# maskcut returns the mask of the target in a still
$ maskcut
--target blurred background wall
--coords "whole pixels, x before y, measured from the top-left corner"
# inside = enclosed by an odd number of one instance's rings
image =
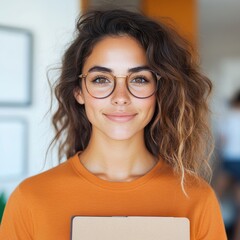
[[[25,107],[0,107],[0,118],[19,118],[24,119],[27,123],[27,154],[25,161],[27,161],[26,168],[24,174],[5,179],[0,179],[0,190],[5,192],[7,196],[20,181],[28,176],[32,175],[41,171],[43,167],[46,149],[52,137],[52,129],[50,125],[50,118],[48,114],[44,119],[44,116],[50,105],[50,93],[46,75],[48,67],[53,67],[61,61],[61,56],[68,42],[72,39],[76,16],[79,14],[80,2],[76,0],[63,0],[59,1],[55,0],[44,0],[40,1],[24,0],[20,1],[14,0],[0,0],[0,25],[8,27],[22,28],[31,32],[33,36],[33,44],[32,85],[32,104]],[[7,161],[1,156],[0,161],[2,162]],[[0,79],[1,82],[5,79]],[[11,149],[8,149],[10,154]],[[12,143],[14,145],[14,138]]]
[[[28,128],[26,141],[27,151],[25,162],[26,169],[22,175],[7,179],[0,178],[0,193],[4,192],[7,198],[17,184],[25,178],[53,166],[57,160],[56,149],[47,157],[54,162],[48,161],[47,166],[43,169],[45,153],[49,143],[53,136],[53,132],[50,121],[51,113],[44,117],[50,105],[50,94],[46,74],[48,69],[59,64],[63,53],[72,38],[76,20],[78,15],[90,7],[108,5],[135,10],[141,9],[144,13],[157,19],[162,17],[177,28],[179,32],[189,39],[198,51],[200,56],[201,66],[206,75],[213,81],[214,87],[213,97],[211,102],[212,116],[212,126],[215,137],[218,137],[218,124],[228,112],[228,102],[240,86],[240,7],[240,0],[184,0],[180,1],[174,0],[167,1],[163,0],[63,0],[44,0],[40,1],[24,0],[20,1],[14,0],[0,0],[0,25],[21,28],[28,30],[32,33],[33,39],[32,90],[32,103],[25,107],[0,107],[0,120],[5,117],[12,118],[21,118],[25,120]],[[219,150],[217,145],[215,153],[214,168],[217,169],[220,162],[218,155]],[[227,208],[221,203],[226,219],[230,217],[231,207]],[[6,161],[0,154],[0,166]],[[213,180],[218,175],[215,170]],[[54,79],[54,74],[50,76]]]
[[[212,108],[216,114],[212,119],[218,118],[218,114],[222,114],[226,109],[226,102],[230,99],[237,89],[240,89],[240,16],[239,12],[240,8],[240,1],[236,0],[202,0],[198,2],[198,31],[199,53],[200,53],[202,66],[204,70],[214,83],[214,98],[212,104]]]

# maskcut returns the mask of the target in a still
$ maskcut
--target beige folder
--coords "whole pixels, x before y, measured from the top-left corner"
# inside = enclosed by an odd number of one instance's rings
[[[71,235],[71,240],[190,240],[190,223],[187,218],[171,217],[145,216],[76,216],[72,218]]]

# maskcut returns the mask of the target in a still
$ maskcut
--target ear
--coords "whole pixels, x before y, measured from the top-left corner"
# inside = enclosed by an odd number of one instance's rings
[[[79,87],[78,87],[74,89],[73,92],[75,98],[78,103],[82,105],[85,103],[84,98],[82,91]]]

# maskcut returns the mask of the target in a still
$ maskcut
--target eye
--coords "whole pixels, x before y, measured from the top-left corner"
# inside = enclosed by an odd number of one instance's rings
[[[95,84],[101,84],[99,85],[104,84],[111,83],[111,82],[107,77],[103,76],[96,76],[91,82]]]
[[[136,76],[138,77],[133,77],[135,78],[131,80],[131,83],[140,84],[146,84],[150,81],[144,76]]]

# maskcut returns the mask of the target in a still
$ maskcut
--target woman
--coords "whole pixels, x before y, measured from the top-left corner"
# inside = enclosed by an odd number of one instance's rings
[[[76,37],[64,55],[61,74],[54,92],[59,104],[58,108],[53,117],[53,124],[56,130],[56,135],[53,142],[59,142],[59,159],[66,155],[67,161],[52,169],[27,179],[20,184],[9,199],[3,219],[0,235],[6,239],[68,239],[70,235],[70,227],[71,217],[75,215],[104,216],[163,216],[186,217],[190,220],[192,240],[214,239],[223,240],[226,236],[218,203],[212,188],[201,178],[207,176],[209,168],[207,163],[212,149],[209,148],[210,133],[207,125],[208,113],[207,99],[212,87],[211,82],[200,73],[191,56],[189,47],[185,41],[167,26],[153,21],[143,15],[122,10],[107,10],[103,11],[92,11],[84,15],[77,23]]]

